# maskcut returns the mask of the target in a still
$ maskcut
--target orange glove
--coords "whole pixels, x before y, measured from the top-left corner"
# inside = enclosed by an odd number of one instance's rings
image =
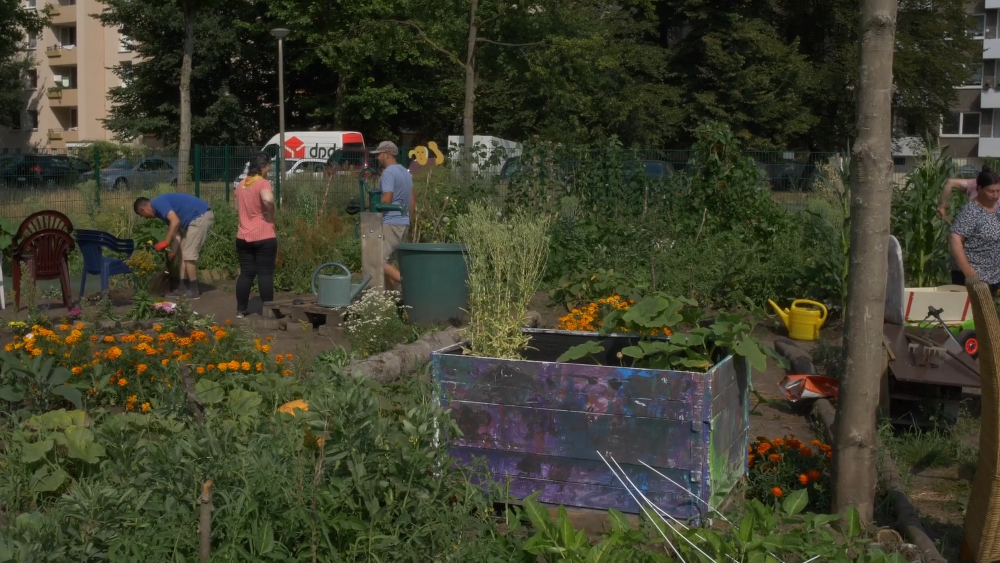
[[[162,241],[158,243],[154,246],[154,247],[156,251],[162,251],[166,249],[169,245],[170,244],[166,241]]]

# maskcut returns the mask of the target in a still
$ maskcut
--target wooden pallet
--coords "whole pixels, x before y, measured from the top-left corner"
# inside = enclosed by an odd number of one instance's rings
[[[264,304],[264,318],[270,322],[275,322],[276,328],[283,331],[288,329],[288,322],[308,322],[312,325],[314,330],[318,330],[321,326],[336,327],[342,326],[344,308],[331,308],[319,306],[314,297],[297,297],[299,298],[280,300]]]

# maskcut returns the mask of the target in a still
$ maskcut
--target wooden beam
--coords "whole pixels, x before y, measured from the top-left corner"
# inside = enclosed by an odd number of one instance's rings
[[[385,280],[383,266],[384,261],[382,247],[383,240],[382,229],[382,213],[361,212],[360,217],[360,233],[362,244],[362,276],[372,276],[368,288],[385,289]]]

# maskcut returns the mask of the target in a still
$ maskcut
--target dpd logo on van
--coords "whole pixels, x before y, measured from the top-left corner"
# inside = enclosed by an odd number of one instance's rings
[[[293,136],[285,141],[285,158],[296,158],[298,159],[305,158],[305,143],[297,137]]]

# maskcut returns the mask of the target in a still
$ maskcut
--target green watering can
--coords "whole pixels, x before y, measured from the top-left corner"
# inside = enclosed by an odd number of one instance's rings
[[[349,306],[354,299],[367,285],[371,280],[371,276],[367,276],[360,284],[351,284],[351,272],[342,264],[334,262],[321,264],[315,271],[312,278],[312,290],[317,299],[317,304],[322,307],[333,308],[340,308]],[[321,270],[329,266],[336,266],[343,270],[344,274],[320,275]]]

